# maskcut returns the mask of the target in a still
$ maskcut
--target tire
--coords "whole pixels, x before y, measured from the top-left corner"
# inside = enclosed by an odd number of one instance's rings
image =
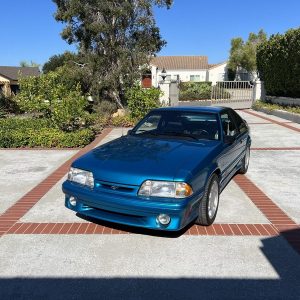
[[[248,170],[250,158],[250,147],[251,146],[247,145],[245,155],[242,161],[242,165],[239,171],[240,174],[246,174]]]
[[[212,224],[214,221],[216,217],[218,209],[219,203],[219,195],[220,191],[219,184],[219,180],[218,176],[214,173],[210,178],[205,188],[204,196],[203,197],[200,202],[199,209],[199,214],[197,220],[196,218],[196,223],[200,225],[208,226]]]

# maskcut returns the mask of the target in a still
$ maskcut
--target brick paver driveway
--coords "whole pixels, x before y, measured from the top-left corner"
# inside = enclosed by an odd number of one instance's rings
[[[94,223],[79,217],[64,207],[64,197],[61,191],[61,184],[72,160],[98,144],[104,143],[121,135],[123,129],[106,129],[91,145],[81,150],[0,150],[0,299],[149,299],[161,297],[177,299],[300,299],[300,183],[300,125],[250,110],[239,111],[249,124],[253,141],[249,171],[246,176],[237,175],[221,194],[219,212],[215,223],[212,227],[191,226],[179,235],[157,235],[153,232],[100,222]]]

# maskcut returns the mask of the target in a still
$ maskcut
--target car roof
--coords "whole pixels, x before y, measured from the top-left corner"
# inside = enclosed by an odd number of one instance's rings
[[[172,107],[165,107],[154,109],[154,111],[182,111],[197,112],[216,113],[218,113],[227,108],[219,106],[176,106]]]

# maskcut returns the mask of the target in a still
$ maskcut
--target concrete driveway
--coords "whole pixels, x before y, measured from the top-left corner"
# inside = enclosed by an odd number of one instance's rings
[[[177,235],[166,235],[100,222],[83,219],[64,207],[64,197],[61,191],[61,184],[72,160],[95,146],[120,136],[125,129],[106,129],[91,145],[81,150],[0,150],[0,299],[154,299],[158,298],[173,299],[300,299],[300,179],[300,125],[250,110],[237,111],[249,123],[253,140],[249,171],[245,176],[237,175],[221,194],[219,211],[215,224],[209,227],[192,226]]]

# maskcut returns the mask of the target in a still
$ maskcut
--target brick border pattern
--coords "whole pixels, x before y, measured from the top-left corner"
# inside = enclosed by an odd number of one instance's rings
[[[270,118],[263,116],[259,115],[261,114],[255,113],[252,111],[246,110],[242,111],[244,112],[251,115],[255,116],[268,121],[274,124],[276,124],[287,128],[293,130],[297,132],[300,132],[300,128],[297,128],[292,126],[285,122],[280,122]]]
[[[1,215],[0,216],[0,237],[4,234],[21,218],[52,188],[68,171],[71,164],[75,159],[91,150],[106,136],[110,133],[112,129],[107,128],[102,131],[101,135],[98,135],[94,141],[82,149],[74,155],[68,160],[59,167],[51,174],[21,198]]]
[[[8,230],[7,234],[79,234],[130,234],[130,232],[120,230],[92,223],[20,223],[15,224]],[[218,235],[231,236],[229,235],[238,236],[274,236],[278,235],[278,232],[272,224],[214,224],[209,227],[194,225],[183,234],[186,235],[207,235],[211,236]]]

